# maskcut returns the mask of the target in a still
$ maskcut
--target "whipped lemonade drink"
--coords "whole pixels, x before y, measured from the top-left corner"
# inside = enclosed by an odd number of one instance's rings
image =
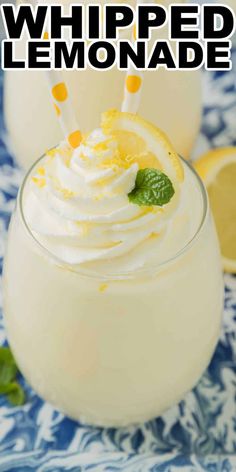
[[[26,178],[19,195],[17,207],[11,223],[4,273],[4,310],[10,344],[22,372],[38,393],[72,418],[100,425],[119,426],[152,418],[180,399],[197,381],[210,360],[218,338],[222,308],[222,281],[218,243],[203,185],[189,165],[179,159],[166,137],[157,129],[137,116],[112,111],[104,114],[101,127],[85,136],[77,149],[72,151],[64,142],[37,162]]]

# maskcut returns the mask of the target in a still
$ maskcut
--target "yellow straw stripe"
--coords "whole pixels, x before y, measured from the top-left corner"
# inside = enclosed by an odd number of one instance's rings
[[[128,91],[128,92],[133,94],[138,92],[139,91],[141,87],[142,81],[141,77],[136,75],[128,75],[126,79],[126,87]]]
[[[52,89],[52,94],[55,100],[56,100],[59,102],[63,102],[67,100],[68,96],[67,88],[64,82],[63,82],[56,84]]]
[[[61,115],[61,111],[59,107],[56,103],[52,104],[54,105],[54,108],[56,112],[56,115],[59,117]]]
[[[67,139],[72,148],[76,148],[80,145],[82,138],[81,132],[78,129],[70,134],[69,135]]]

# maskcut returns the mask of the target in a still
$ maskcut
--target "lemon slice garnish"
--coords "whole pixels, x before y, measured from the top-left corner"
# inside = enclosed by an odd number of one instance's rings
[[[138,115],[128,113],[120,112],[116,110],[111,110],[102,114],[102,129],[105,134],[112,134],[118,143],[120,154],[124,156],[124,159],[129,160],[130,164],[137,161],[140,169],[147,168],[156,168],[161,170],[167,174],[173,181],[181,182],[184,177],[184,173],[182,164],[172,145],[166,135],[159,129],[150,123],[143,119]]]
[[[203,155],[195,164],[195,168],[203,180],[207,188],[211,207],[213,213],[220,242],[221,251],[223,259],[223,264],[225,271],[232,273],[236,273],[236,147],[229,147],[212,150]]]

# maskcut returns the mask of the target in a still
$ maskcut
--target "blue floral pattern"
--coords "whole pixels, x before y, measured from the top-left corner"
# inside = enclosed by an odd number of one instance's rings
[[[107,471],[144,472],[192,472],[196,471],[223,472],[236,471],[236,284],[236,277],[225,274],[225,303],[224,320],[220,340],[210,365],[196,387],[177,405],[173,407],[160,417],[146,423],[131,427],[118,429],[111,428],[107,429],[82,425],[70,420],[41,400],[22,378],[21,380],[27,392],[27,403],[22,407],[10,407],[3,397],[0,397],[0,471],[23,472],[58,472],[62,471],[79,472],[89,471],[103,472]],[[194,154],[197,155],[210,147],[236,144],[236,102],[235,75],[233,71],[225,73],[203,73],[204,109],[202,128]],[[22,172],[16,165],[10,154],[4,127],[2,113],[0,113],[0,268],[1,270],[8,224],[22,176]],[[0,344],[4,344],[6,340],[2,317],[0,321]],[[0,77],[0,110],[2,110],[2,75]],[[0,291],[0,311],[1,309],[1,289]]]

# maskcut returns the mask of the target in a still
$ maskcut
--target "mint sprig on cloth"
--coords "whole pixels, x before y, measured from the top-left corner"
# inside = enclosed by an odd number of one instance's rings
[[[9,402],[10,403],[16,406],[22,405],[25,401],[25,394],[22,388],[18,382],[17,383],[16,377],[19,371],[14,359],[13,355],[8,347],[0,347],[0,394],[6,395]]]

